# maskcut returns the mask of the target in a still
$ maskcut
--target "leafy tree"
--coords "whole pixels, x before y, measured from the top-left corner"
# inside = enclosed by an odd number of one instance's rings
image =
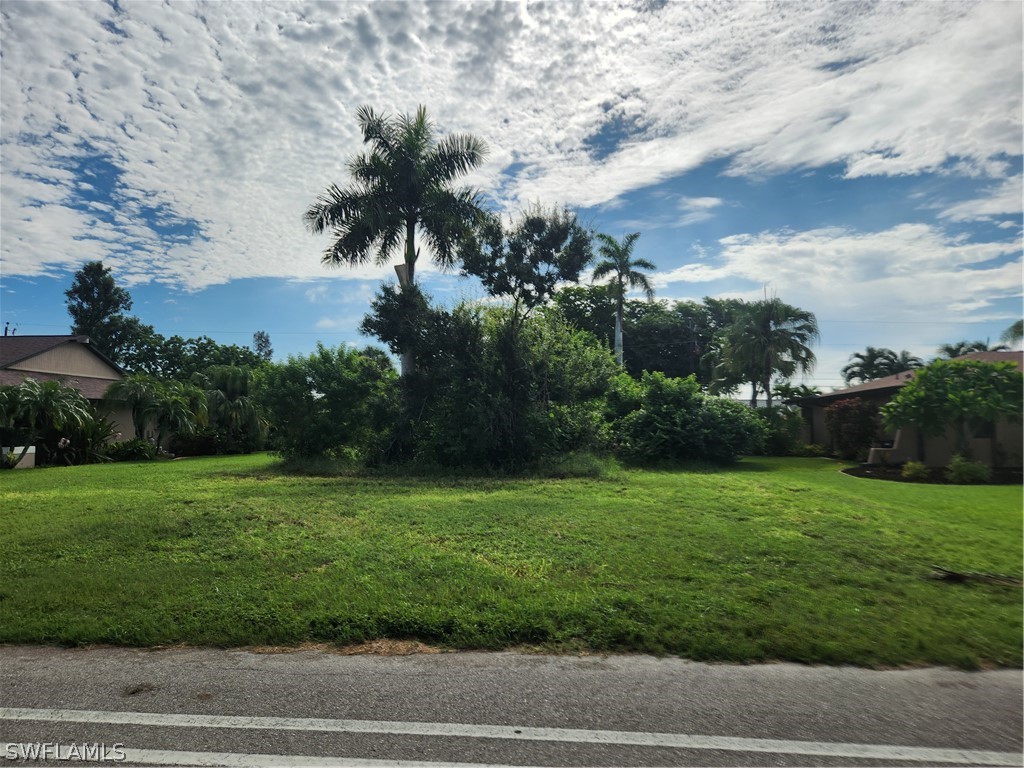
[[[624,351],[625,368],[630,374],[637,377],[644,371],[660,371],[671,377],[695,376],[700,384],[707,386],[713,380],[712,369],[705,358],[713,347],[715,332],[706,306],[693,302],[676,302],[672,305],[656,302],[630,301],[625,304],[624,333],[631,341]]]
[[[952,426],[955,452],[970,459],[968,427],[975,423],[992,422],[1007,418],[1020,419],[1024,397],[1024,377],[1012,362],[992,363],[973,360],[943,360],[939,359],[920,370],[912,381],[905,385],[882,410],[883,419],[889,427],[895,429],[907,424],[915,424],[925,435],[941,435]]]
[[[256,372],[255,398],[274,426],[273,442],[285,457],[318,457],[371,459],[382,453],[390,442],[398,404],[398,386],[395,371],[387,357],[374,350],[357,351],[343,347],[331,349],[318,344],[315,353],[305,356],[289,356],[285,362],[267,365]]]
[[[572,329],[553,306],[528,315],[516,314],[513,307],[491,307],[463,304],[450,310],[433,306],[420,294],[417,305],[401,309],[402,294],[384,287],[363,324],[363,332],[373,332],[393,349],[400,343],[413,343],[417,358],[417,373],[403,379],[405,407],[388,457],[392,460],[410,459],[450,466],[472,466],[518,470],[556,452],[592,447],[603,439],[600,399],[615,368],[609,353],[591,334]],[[409,311],[415,311],[415,323],[404,324]]]
[[[567,322],[576,329],[588,331],[611,348],[614,342],[613,331],[615,320],[615,304],[611,296],[611,287],[606,285],[592,285],[588,286],[571,285],[560,288],[553,296],[553,302]]]
[[[273,356],[273,350],[269,334],[261,330],[253,333],[253,348],[257,356],[263,360],[268,362],[272,360]]]
[[[554,209],[549,211],[537,206],[506,226],[499,216],[486,216],[476,232],[464,240],[460,252],[464,274],[478,277],[489,294],[496,297],[510,297],[513,301],[513,317],[520,317],[548,300],[560,283],[577,282],[581,272],[592,257],[590,237],[571,211]]]
[[[56,381],[40,382],[29,377],[19,385],[0,387],[0,424],[10,439],[14,438],[22,442],[22,451],[9,466],[15,466],[24,458],[29,448],[43,440],[49,432],[75,428],[83,428],[92,417],[88,401],[78,390]]]
[[[1006,344],[1015,345],[1024,340],[1024,319],[1015,322],[1004,331],[1000,336],[1000,340]]]
[[[722,336],[721,369],[726,379],[738,379],[752,385],[751,407],[755,406],[759,389],[765,393],[768,406],[772,405],[771,380],[777,376],[787,380],[798,372],[808,373],[814,368],[815,356],[810,347],[819,337],[816,319],[813,313],[789,305],[774,297],[745,305],[738,314],[734,323],[726,328]]]
[[[966,340],[942,345],[937,349],[941,359],[952,359],[976,352],[1008,351],[1009,347],[1006,344],[990,345],[988,341],[978,341],[970,342]]]
[[[366,105],[357,111],[358,122],[369,151],[353,157],[347,165],[353,183],[343,189],[333,185],[304,213],[307,226],[314,233],[330,232],[333,240],[321,259],[328,266],[388,263],[396,252],[403,252],[404,263],[396,268],[403,290],[415,286],[415,267],[419,254],[416,237],[421,237],[440,266],[451,269],[455,264],[457,247],[481,215],[476,193],[468,188],[453,188],[452,183],[482,162],[487,152],[485,143],[468,134],[450,134],[436,140],[434,125],[428,120],[425,107],[420,107],[415,116],[403,115],[393,118],[376,113]],[[402,352],[403,375],[411,374],[416,366],[410,349]]]
[[[128,319],[124,313],[132,308],[132,299],[127,290],[118,286],[110,270],[99,261],[87,263],[75,273],[72,285],[65,293],[68,312],[72,319],[71,334],[88,336],[98,349],[116,362],[120,362],[122,345]]]
[[[596,280],[611,276],[611,294],[615,302],[616,311],[615,320],[615,353],[618,364],[623,367],[623,341],[622,337],[623,307],[627,288],[641,288],[649,300],[653,300],[654,291],[642,269],[653,270],[657,268],[648,260],[633,257],[632,252],[640,233],[636,232],[626,235],[621,242],[604,233],[598,233],[598,253],[601,259],[595,266],[592,277]]]
[[[921,359],[904,350],[897,354],[893,350],[885,348],[875,348],[870,346],[862,353],[855,353],[850,357],[850,361],[841,371],[846,383],[850,384],[855,381],[866,382],[922,367],[924,363]]]

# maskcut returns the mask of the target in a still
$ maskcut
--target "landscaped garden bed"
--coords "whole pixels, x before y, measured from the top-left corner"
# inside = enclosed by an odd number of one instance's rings
[[[941,467],[935,468],[928,468],[926,477],[912,480],[903,476],[902,467],[897,465],[886,465],[878,466],[860,465],[844,469],[843,473],[856,477],[900,482],[955,485],[948,478],[946,469]],[[998,468],[993,470],[991,479],[986,485],[1021,485],[1024,481],[1024,474],[1020,468]]]

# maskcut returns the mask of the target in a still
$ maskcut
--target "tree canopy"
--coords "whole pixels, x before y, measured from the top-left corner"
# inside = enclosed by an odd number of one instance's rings
[[[726,379],[734,378],[752,385],[751,406],[755,405],[759,388],[765,394],[770,408],[772,402],[771,382],[776,377],[788,379],[798,372],[809,373],[817,360],[810,346],[820,338],[815,314],[787,304],[776,297],[746,304],[737,314],[735,322],[724,329],[722,339],[720,369]]]
[[[886,425],[894,429],[910,423],[916,426],[926,435],[942,435],[949,426],[953,429],[955,450],[969,459],[970,451],[967,429],[972,423],[989,422],[1005,418],[1020,419],[1024,397],[1024,377],[1013,362],[994,363],[972,360],[936,360],[918,372],[913,380],[904,386],[890,402],[881,409]]]
[[[877,348],[868,346],[864,352],[855,353],[850,357],[850,361],[841,371],[846,383],[851,384],[856,381],[866,382],[892,375],[919,368],[924,365],[924,361],[905,350],[897,353],[887,348]]]

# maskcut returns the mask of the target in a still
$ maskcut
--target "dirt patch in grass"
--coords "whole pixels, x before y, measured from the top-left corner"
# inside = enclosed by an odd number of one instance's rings
[[[920,483],[954,485],[946,477],[944,468],[929,468],[927,480],[908,480],[901,475],[902,468],[898,466],[870,466],[862,465],[841,470],[845,474],[856,477],[907,483]],[[1009,468],[994,469],[991,481],[984,485],[1021,485],[1024,480],[1024,476],[1021,469]]]
[[[293,646],[254,646],[244,648],[248,652],[260,654],[286,654],[307,651],[319,651],[348,656],[357,655],[406,656],[424,654],[439,654],[445,650],[416,641],[406,640],[378,639],[351,645],[337,646],[324,643],[304,643]]]

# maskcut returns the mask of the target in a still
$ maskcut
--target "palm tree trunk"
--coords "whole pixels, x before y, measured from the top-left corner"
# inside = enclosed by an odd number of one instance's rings
[[[622,329],[623,315],[621,303],[616,312],[615,333],[615,350],[616,360],[620,368],[624,366],[623,335]]]
[[[752,409],[756,408],[757,400],[758,388],[758,384],[755,380],[755,382],[751,382],[752,388],[750,406]]]
[[[402,292],[410,290],[414,287],[414,279],[416,255],[415,246],[415,220],[411,219],[406,221],[406,250],[404,264],[395,267]],[[402,378],[410,376],[415,372],[415,354],[412,349],[407,348],[400,351],[400,374]]]

